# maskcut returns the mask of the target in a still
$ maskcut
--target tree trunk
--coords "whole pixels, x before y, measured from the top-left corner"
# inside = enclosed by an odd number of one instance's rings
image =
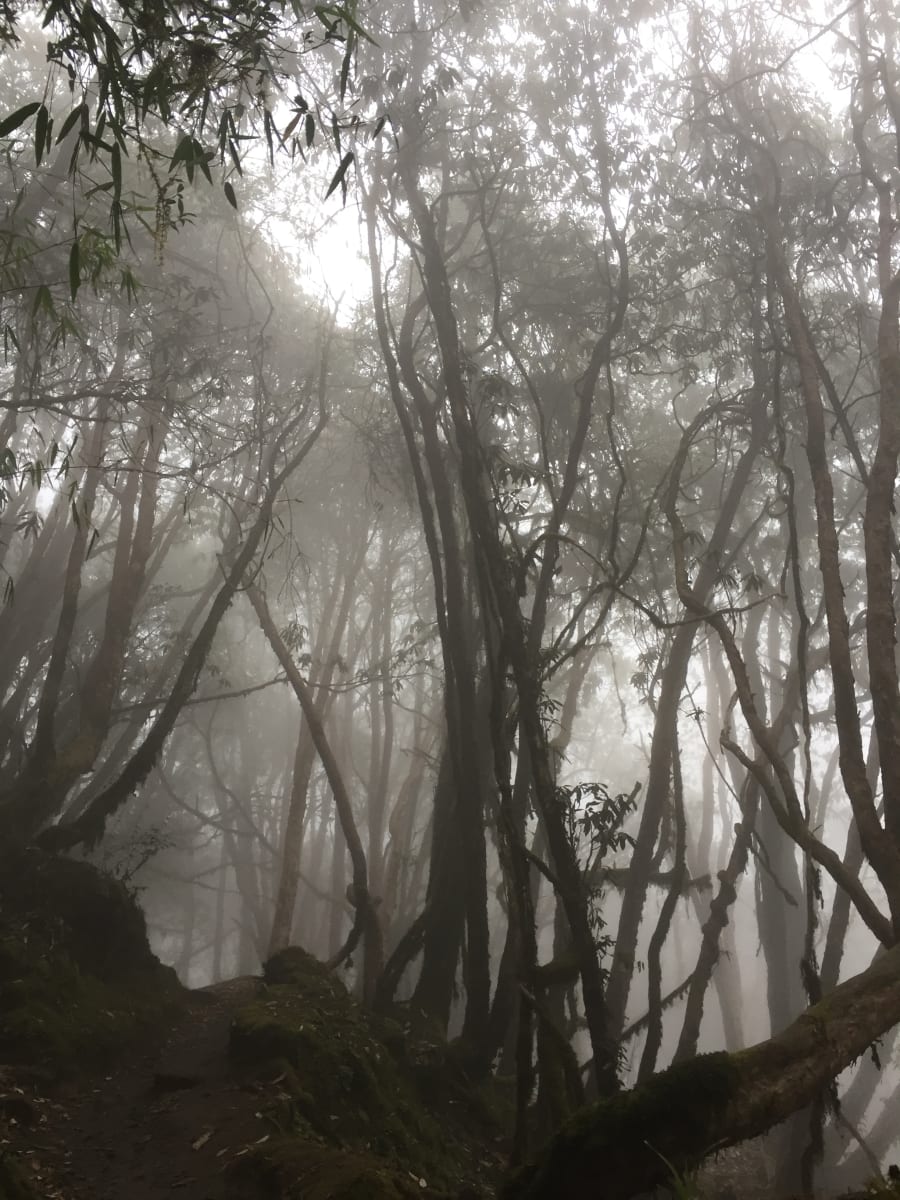
[[[352,863],[352,886],[349,897],[355,911],[354,925],[345,948],[331,960],[336,967],[349,954],[362,937],[364,946],[363,1001],[370,1004],[374,996],[375,984],[382,967],[382,940],[379,918],[369,892],[367,861],[357,827],[350,795],[344,780],[343,773],[329,742],[310,687],[297,668],[271,616],[265,599],[253,583],[247,589],[247,594],[259,619],[260,625],[280,663],[299,702],[317,752],[325,771],[335,804],[337,815]]]
[[[431,841],[430,864],[424,920],[422,969],[413,995],[413,1006],[437,1020],[443,1032],[448,1027],[465,922],[465,906],[463,893],[458,883],[464,873],[462,840],[460,836],[452,765],[449,750],[445,748],[441,761],[434,797],[434,821]]]
[[[518,1172],[503,1191],[503,1200],[624,1200],[672,1180],[672,1168],[680,1173],[694,1169],[709,1153],[761,1134],[811,1102],[835,1076],[900,1021],[900,948],[896,947],[882,955],[872,967],[843,984],[778,1035],[743,1052],[707,1054],[670,1069],[631,1092],[593,1105],[566,1124],[547,1146],[537,1161]]]

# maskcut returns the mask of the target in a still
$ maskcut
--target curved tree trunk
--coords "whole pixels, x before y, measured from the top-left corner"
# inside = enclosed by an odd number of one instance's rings
[[[551,1140],[537,1161],[518,1172],[503,1191],[504,1200],[582,1200],[587,1196],[611,1200],[624,1200],[672,1180],[672,1168],[680,1173],[694,1168],[710,1153],[760,1134],[811,1102],[834,1077],[900,1020],[900,947],[894,947],[868,968],[809,1009],[780,1034],[745,1051],[705,1055],[672,1068],[629,1093],[603,1101],[578,1114]]]

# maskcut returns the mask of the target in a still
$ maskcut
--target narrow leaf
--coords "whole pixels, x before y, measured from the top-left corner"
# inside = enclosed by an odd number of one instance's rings
[[[340,74],[339,94],[342,102],[345,98],[349,79],[349,75],[353,52],[354,42],[352,34],[347,40],[346,46],[341,65]]]
[[[69,258],[69,281],[72,301],[75,301],[80,284],[80,247],[79,240],[76,236],[71,248]]]
[[[68,116],[64,122],[54,142],[58,144],[63,141],[75,124],[80,121],[84,122],[89,112],[87,104],[83,103],[76,106]]]
[[[119,145],[116,141],[112,147],[110,158],[110,162],[113,186],[113,193],[116,200],[121,198],[122,176],[121,153]]]
[[[184,161],[186,162],[190,159],[192,152],[193,139],[189,135],[185,135],[180,140],[171,158],[168,172],[172,173],[180,162]]]
[[[232,207],[236,210],[238,207],[235,194],[234,189],[230,182],[225,182],[223,186],[224,193],[226,198]]]
[[[0,137],[7,136],[16,129],[43,106],[38,102],[33,102],[25,105],[13,113],[4,118],[0,123]]]
[[[325,196],[325,200],[329,197],[343,181],[349,167],[354,158],[353,152],[347,152],[344,156],[331,181]]]
[[[40,166],[44,153],[45,147],[49,144],[50,114],[46,106],[42,103],[37,112],[35,131],[35,155],[36,163]]]

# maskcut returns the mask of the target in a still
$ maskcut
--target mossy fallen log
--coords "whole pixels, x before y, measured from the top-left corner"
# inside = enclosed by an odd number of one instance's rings
[[[766,1131],[809,1103],[818,1092],[900,1020],[900,946],[885,953],[872,967],[837,988],[779,1035],[741,1052],[708,1054],[671,1068],[629,1092],[594,1105],[577,1114],[550,1140],[536,1160],[516,1173],[503,1192],[504,1200],[624,1200],[672,1180],[672,1172],[691,1172],[708,1154]]]

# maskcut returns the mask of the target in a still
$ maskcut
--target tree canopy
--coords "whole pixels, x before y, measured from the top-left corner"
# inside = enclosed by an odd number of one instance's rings
[[[461,4],[54,3],[3,9],[0,34],[25,65],[3,67],[2,383],[0,826],[6,839],[92,855],[142,884],[160,948],[190,980],[250,969],[294,942],[347,971],[363,1002],[381,1012],[411,1011],[460,1038],[460,1060],[471,1077],[515,1076],[514,1167],[562,1127],[543,1159],[514,1177],[509,1195],[574,1195],[636,1111],[659,1162],[629,1167],[634,1141],[622,1140],[608,1194],[625,1197],[799,1111],[770,1145],[779,1188],[810,1194],[815,1171],[853,1180],[891,1146],[896,1080],[861,1061],[850,1082],[833,1080],[900,1020],[895,958],[900,915],[900,681],[896,656],[898,546],[894,502],[900,446],[900,113],[896,14],[879,0],[834,12],[735,4]],[[327,295],[302,283],[303,262],[326,255]],[[697,1110],[689,1093],[707,1068],[718,1074]],[[344,293],[364,271],[370,298],[354,307]]]

